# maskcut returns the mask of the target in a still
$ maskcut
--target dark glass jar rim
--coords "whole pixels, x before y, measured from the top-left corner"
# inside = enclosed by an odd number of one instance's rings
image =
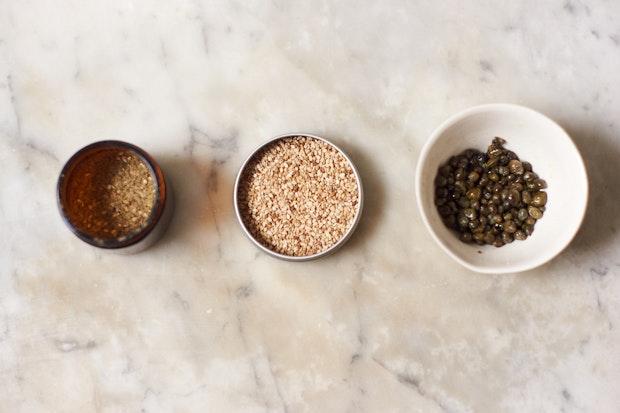
[[[167,197],[167,187],[163,172],[155,160],[145,151],[139,147],[127,142],[116,140],[105,140],[92,143],[82,148],[72,155],[63,167],[58,178],[56,191],[57,203],[61,217],[70,230],[83,241],[98,248],[109,249],[116,249],[128,247],[138,243],[148,236],[155,227],[163,214]],[[104,150],[128,151],[139,157],[146,165],[155,182],[156,198],[148,218],[147,223],[143,228],[123,239],[113,238],[101,239],[82,230],[70,220],[66,208],[67,186],[74,168],[89,155]]]

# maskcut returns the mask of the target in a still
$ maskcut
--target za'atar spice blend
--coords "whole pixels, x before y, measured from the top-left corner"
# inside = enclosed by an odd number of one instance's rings
[[[147,225],[156,199],[156,186],[150,169],[142,159],[131,151],[123,149],[104,149],[95,152],[80,161],[72,170],[67,185],[67,201],[66,210],[68,218],[75,227],[92,237],[106,239],[122,239],[138,231]]]

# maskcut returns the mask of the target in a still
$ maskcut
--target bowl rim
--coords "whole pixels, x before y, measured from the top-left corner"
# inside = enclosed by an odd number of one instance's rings
[[[288,133],[275,136],[260,144],[253,150],[240,167],[236,177],[233,192],[233,201],[235,213],[239,224],[247,238],[248,238],[260,249],[273,257],[287,261],[301,262],[317,259],[331,254],[340,248],[347,242],[354,232],[360,221],[363,209],[364,195],[362,180],[358,170],[352,160],[343,149],[329,140],[323,137],[308,133],[302,132],[298,133]],[[302,256],[291,256],[278,253],[270,249],[263,245],[250,233],[242,219],[238,201],[238,190],[243,173],[251,160],[264,148],[277,141],[293,137],[307,137],[319,140],[329,145],[337,150],[348,162],[354,173],[358,189],[358,203],[355,216],[351,225],[342,237],[334,244],[327,249],[312,255]]]
[[[416,168],[415,188],[416,202],[426,228],[436,243],[453,259],[471,271],[490,274],[517,273],[534,269],[550,261],[559,255],[574,239],[582,224],[587,210],[589,195],[589,179],[583,158],[578,148],[571,137],[564,128],[552,119],[540,112],[525,106],[508,103],[488,103],[467,108],[452,115],[435,128],[421,150]],[[581,212],[572,232],[565,242],[561,243],[549,253],[521,263],[490,266],[483,266],[475,265],[459,257],[436,233],[422,204],[422,171],[431,149],[441,136],[448,128],[466,118],[476,114],[498,110],[527,113],[540,118],[555,125],[563,135],[576,154],[584,180],[585,188],[583,195],[583,200],[580,204]]]

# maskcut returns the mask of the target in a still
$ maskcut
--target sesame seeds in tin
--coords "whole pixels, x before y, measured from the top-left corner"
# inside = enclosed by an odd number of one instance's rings
[[[361,187],[357,175],[348,158],[331,144],[321,139],[306,135],[300,136],[293,135],[276,139],[259,149],[245,165],[238,178],[236,198],[238,215],[242,224],[253,239],[267,250],[285,257],[305,257],[314,256],[328,251],[350,234],[360,212]]]

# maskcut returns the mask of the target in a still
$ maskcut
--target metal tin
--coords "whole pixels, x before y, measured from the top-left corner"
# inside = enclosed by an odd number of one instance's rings
[[[363,203],[364,197],[362,181],[358,171],[350,157],[339,147],[325,138],[316,135],[305,133],[290,133],[277,136],[258,146],[247,158],[242,165],[237,175],[235,182],[233,198],[234,206],[237,219],[245,235],[261,250],[272,256],[283,260],[292,261],[307,261],[317,259],[332,254],[341,247],[351,236],[355,230],[360,220],[363,208]],[[339,241],[327,249],[319,253],[307,256],[292,256],[281,254],[271,250],[263,245],[255,239],[246,227],[241,216],[238,201],[238,190],[241,178],[247,166],[257,153],[263,149],[276,141],[294,137],[306,137],[316,139],[326,143],[336,149],[348,162],[355,176],[358,190],[358,203],[355,217],[351,226]]]
[[[57,181],[57,203],[61,217],[65,223],[74,234],[83,241],[95,247],[122,254],[131,254],[144,250],[156,242],[165,231],[172,215],[173,205],[172,192],[162,170],[155,160],[144,150],[132,144],[126,142],[113,140],[106,140],[90,144],[77,151],[64,165]],[[67,184],[75,167],[88,156],[102,150],[117,150],[130,151],[141,159],[147,166],[155,182],[156,199],[145,227],[125,238],[114,238],[104,239],[93,236],[83,231],[71,222],[66,210],[67,190]]]

